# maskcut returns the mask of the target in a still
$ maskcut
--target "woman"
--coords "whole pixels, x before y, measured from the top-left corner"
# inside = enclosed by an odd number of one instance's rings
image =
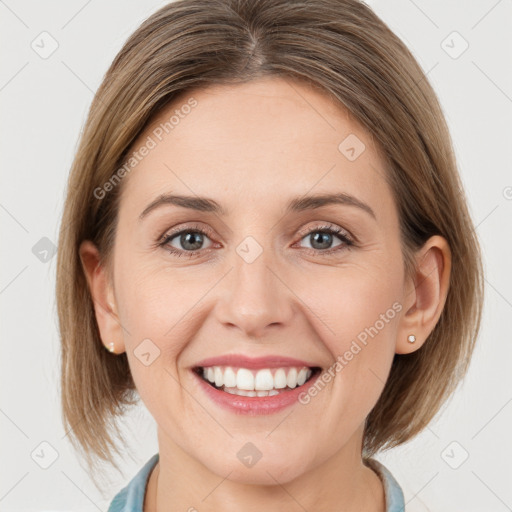
[[[117,55],[95,97],[69,179],[58,254],[57,296],[62,342],[62,400],[64,420],[92,468],[94,458],[111,461],[118,448],[108,428],[139,396],[157,423],[159,450],[112,502],[109,511],[217,510],[355,510],[396,512],[405,508],[401,485],[373,455],[411,439],[429,423],[466,371],[479,329],[482,299],[482,273],[479,247],[462,190],[446,124],[432,88],[408,49],[366,5],[354,0],[284,1],[180,0],[163,7],[140,26]]]

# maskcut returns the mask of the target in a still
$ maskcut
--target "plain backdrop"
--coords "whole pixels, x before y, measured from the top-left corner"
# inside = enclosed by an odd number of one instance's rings
[[[0,33],[2,56],[0,75],[1,127],[1,168],[0,209],[1,234],[0,297],[1,309],[0,430],[1,434],[0,511],[106,511],[112,498],[157,450],[155,423],[143,405],[133,410],[122,425],[130,441],[123,464],[124,476],[112,471],[106,492],[100,494],[74,453],[60,420],[59,343],[54,293],[56,260],[54,254],[67,176],[91,100],[114,56],[138,25],[166,2],[122,0],[29,1],[1,0],[0,5]],[[403,487],[408,503],[434,511],[497,512],[512,510],[512,473],[507,462],[512,458],[512,342],[511,337],[512,299],[511,244],[512,236],[512,0],[450,1],[375,0],[369,4],[413,52],[438,94],[450,128],[474,223],[483,247],[486,272],[486,296],[482,331],[468,376],[437,418],[422,434],[408,444],[379,456]]]

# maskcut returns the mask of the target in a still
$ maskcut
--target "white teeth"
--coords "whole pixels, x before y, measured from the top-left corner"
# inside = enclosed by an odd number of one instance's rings
[[[306,368],[302,368],[299,372],[297,378],[297,385],[300,386],[304,384],[306,380],[307,376],[307,370]]]
[[[223,373],[220,367],[215,367],[214,370],[215,385],[220,388],[223,384]]]
[[[274,388],[274,380],[271,371],[268,369],[262,369],[257,372],[255,380],[255,390],[270,390]]]
[[[229,387],[236,387],[236,376],[232,368],[228,367],[227,367],[224,372],[223,381],[224,386]]]
[[[288,387],[293,388],[297,387],[297,372],[296,368],[291,368],[289,372],[288,371],[287,382]]]
[[[274,389],[267,391],[264,390],[256,391],[241,390],[235,387],[231,388],[226,387],[222,390],[228,393],[241,396],[258,397],[270,396],[274,396],[280,393],[280,392]]]
[[[243,390],[254,390],[254,377],[251,371],[247,369],[239,368],[236,377],[237,381],[236,388]]]
[[[214,367],[203,368],[202,374],[205,379],[219,388],[223,388],[225,392],[247,396],[273,396],[287,387],[293,389],[298,386],[302,386],[309,378],[312,374],[312,369],[304,367],[299,369],[295,367],[277,368],[272,375],[272,369],[267,368],[256,371],[243,368],[233,369],[232,367],[212,366]]]
[[[274,376],[274,387],[277,389],[281,389],[286,387],[287,385],[287,380],[285,371],[281,368],[279,368],[276,372]]]

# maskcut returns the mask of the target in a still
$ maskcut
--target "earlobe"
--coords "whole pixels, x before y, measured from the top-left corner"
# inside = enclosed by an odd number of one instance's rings
[[[404,295],[405,312],[401,318],[395,352],[399,354],[405,354],[413,352],[421,347],[435,327],[442,313],[448,292],[451,268],[451,251],[445,238],[435,235],[428,240],[416,255],[416,266],[414,279],[407,283]],[[411,336],[415,337],[413,342]]]
[[[106,270],[101,263],[100,254],[98,249],[91,241],[87,240],[81,243],[79,253],[93,303],[96,318],[102,342],[107,349],[111,352],[119,353],[124,352],[124,344],[121,327],[118,318],[113,288]]]

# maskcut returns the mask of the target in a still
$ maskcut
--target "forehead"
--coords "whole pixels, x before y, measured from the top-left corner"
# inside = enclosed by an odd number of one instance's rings
[[[340,104],[307,84],[275,77],[236,85],[216,85],[183,93],[157,115],[133,145],[135,151],[144,146],[151,146],[126,178],[121,206],[126,202],[140,210],[162,192],[213,197],[229,209],[237,199],[247,206],[282,201],[311,192],[320,193],[343,192],[356,195],[365,202],[381,203],[387,192],[382,162],[369,133],[360,126]]]

